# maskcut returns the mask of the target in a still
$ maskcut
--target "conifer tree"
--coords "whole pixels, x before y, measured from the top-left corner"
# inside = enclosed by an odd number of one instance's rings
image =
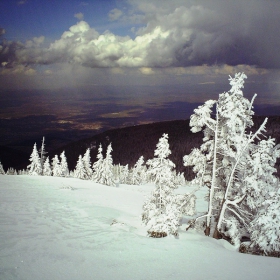
[[[149,166],[148,173],[151,174],[156,186],[149,199],[145,201],[143,207],[142,220],[148,227],[148,234],[153,237],[163,237],[170,234],[177,236],[178,232],[179,222],[181,214],[175,202],[174,190],[177,186],[174,184],[172,171],[175,167],[175,164],[167,158],[171,153],[169,146],[167,133],[163,135],[159,140],[157,147],[154,153],[155,157],[147,161],[147,165]]]
[[[9,168],[8,169],[6,175],[17,175],[17,173],[15,169],[11,167]]]
[[[43,175],[46,176],[51,176],[52,174],[52,172],[50,164],[49,158],[48,156],[44,162],[43,169]]]
[[[39,154],[41,166],[42,171],[43,172],[44,167],[44,163],[46,158],[45,154],[46,156],[47,152],[45,150],[45,137],[43,137],[42,142],[41,149],[39,150]],[[42,173],[42,175],[44,174]]]
[[[120,174],[119,175],[119,182],[122,184],[129,184],[129,171],[128,164],[124,166],[119,165]]]
[[[199,149],[195,150],[188,156],[184,158],[186,165],[193,165],[198,179],[201,185],[209,186],[209,207],[206,215],[206,235],[210,235],[212,217],[215,217],[217,222],[214,227],[213,237],[217,238],[222,237],[230,238],[233,243],[238,244],[241,238],[249,229],[248,225],[253,214],[251,208],[252,204],[252,200],[249,196],[250,192],[252,193],[252,186],[257,184],[254,178],[250,175],[252,172],[250,165],[250,161],[254,158],[253,154],[256,149],[255,142],[262,134],[265,130],[266,119],[255,133],[247,132],[253,124],[252,115],[254,114],[252,105],[256,95],[255,95],[250,103],[243,95],[242,90],[246,76],[244,73],[237,73],[234,78],[230,77],[231,90],[219,95],[219,100],[209,100],[203,105],[195,109],[190,121],[191,131],[196,132],[203,130],[204,134],[203,143]],[[214,114],[211,109],[215,109]],[[261,165],[266,164],[262,161]]]
[[[131,172],[131,181],[130,183],[134,185],[139,185],[143,184],[146,180],[146,166],[144,166],[144,158],[145,157],[141,156],[136,163],[133,168]]]
[[[52,168],[53,176],[57,177],[61,177],[61,168],[59,159],[57,155],[55,155],[52,160]]]
[[[275,192],[270,192],[267,196],[266,200],[262,203],[262,207],[257,213],[253,220],[251,221],[249,230],[251,235],[250,236],[251,243],[250,246],[252,250],[256,253],[272,256],[280,257],[280,217],[279,213],[280,205],[280,188]]]
[[[31,163],[27,166],[29,176],[30,175],[41,175],[42,173],[41,163],[40,160],[39,155],[37,149],[36,143],[35,142],[32,153],[29,160],[30,160]]]
[[[89,180],[92,178],[93,172],[93,171],[91,167],[91,166],[90,149],[88,148],[85,153],[83,157],[83,161],[86,175],[86,179]]]
[[[60,174],[61,172],[60,176],[63,177],[68,177],[69,175],[69,171],[68,166],[67,159],[65,155],[65,151],[63,151],[60,156],[61,159],[60,166],[61,171]]]
[[[261,140],[258,144],[250,146],[250,153],[247,158],[246,174],[244,179],[247,193],[245,201],[252,211],[252,214],[255,215],[262,205],[266,199],[270,199],[269,193],[274,192],[277,185],[277,179],[275,175],[276,171],[275,165],[278,157],[280,157],[280,145],[275,146],[275,139],[269,137],[267,140]]]
[[[93,174],[92,178],[95,182],[103,184],[102,178],[103,168],[103,157],[102,150],[102,145],[100,144],[98,149],[97,160],[97,161],[93,163]]]
[[[0,161],[0,175],[5,175],[5,171],[4,171],[2,163]]]
[[[102,168],[101,180],[102,184],[104,184],[110,186],[114,186],[115,182],[114,184],[113,166],[113,161],[111,153],[112,153],[112,147],[111,143],[107,146],[106,156],[103,161]]]
[[[74,171],[74,177],[76,178],[83,179],[83,180],[87,178],[86,170],[85,169],[82,156],[80,154],[77,162],[76,167]]]

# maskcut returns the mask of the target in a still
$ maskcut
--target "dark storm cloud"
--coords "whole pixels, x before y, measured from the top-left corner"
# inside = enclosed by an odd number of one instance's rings
[[[198,1],[184,0],[165,1],[154,0],[144,1],[129,0],[131,9],[125,13],[115,9],[110,12],[110,20],[128,21],[137,23],[142,22],[143,26],[137,30],[135,39],[128,36],[118,36],[110,32],[100,34],[85,22],[81,21],[73,26],[47,48],[42,48],[37,44],[26,44],[11,42],[7,43],[3,42],[0,47],[0,61],[7,65],[22,64],[50,64],[60,62],[68,62],[94,68],[95,67],[172,67],[177,66],[181,67],[218,64],[237,65],[241,64],[252,65],[263,68],[280,68],[280,38],[279,34],[280,26],[280,1],[272,0],[237,0],[233,1],[217,0]]]

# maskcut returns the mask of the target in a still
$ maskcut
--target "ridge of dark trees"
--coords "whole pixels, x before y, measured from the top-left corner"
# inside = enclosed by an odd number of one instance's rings
[[[112,155],[114,164],[129,165],[131,168],[136,162],[140,156],[144,156],[145,161],[154,157],[154,151],[160,137],[166,132],[169,136],[169,140],[170,148],[172,153],[169,158],[175,163],[177,172],[184,172],[187,179],[191,179],[193,175],[191,167],[183,167],[183,156],[189,154],[193,148],[200,147],[203,137],[203,133],[191,133],[189,125],[189,120],[177,120],[173,121],[159,122],[109,130],[93,136],[89,138],[73,142],[52,151],[48,151],[47,136],[46,139],[46,150],[50,159],[55,155],[60,155],[63,150],[67,158],[68,165],[70,170],[74,170],[79,155],[83,155],[88,147],[91,151],[91,161],[95,162],[99,143],[103,148],[103,153],[105,157],[107,147],[111,142],[113,150]],[[18,169],[25,169],[29,162],[25,155],[21,155],[17,151],[0,146],[0,159],[6,170],[9,166]],[[276,143],[280,144],[280,116],[270,116],[266,128],[267,132],[266,135],[276,139]],[[261,116],[255,116],[252,131],[256,130],[265,118]],[[280,177],[280,160],[277,161],[277,176]],[[33,147],[30,147],[30,155],[31,153]],[[41,143],[37,143],[38,149]],[[17,165],[15,161],[19,161]]]

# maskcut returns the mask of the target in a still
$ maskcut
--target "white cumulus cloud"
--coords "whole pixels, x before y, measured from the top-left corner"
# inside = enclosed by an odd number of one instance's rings
[[[112,10],[111,10],[108,15],[108,16],[111,21],[115,21],[117,20],[122,16],[123,12],[120,10],[116,8]]]
[[[62,34],[60,38],[52,43],[46,48],[41,47],[42,37],[28,41],[25,45],[17,42],[3,43],[0,49],[0,62],[8,61],[10,66],[17,64],[49,64],[61,62],[67,62],[93,68],[100,67],[142,67],[146,68],[161,67],[185,67],[207,65],[244,65],[257,66],[261,68],[280,68],[280,39],[278,35],[280,27],[279,15],[280,1],[241,1],[199,0],[195,1],[185,0],[164,1],[160,0],[129,0],[130,8],[126,10],[114,9],[108,13],[110,21],[129,20],[142,26],[134,26],[135,38],[128,36],[119,36],[109,31],[100,34],[83,19],[83,14],[79,13],[75,15],[81,21],[71,27]]]
[[[83,20],[84,18],[84,14],[80,12],[75,14],[74,13],[74,17],[80,20]]]

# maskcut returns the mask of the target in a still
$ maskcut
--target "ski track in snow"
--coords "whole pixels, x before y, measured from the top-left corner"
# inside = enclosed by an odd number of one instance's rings
[[[237,252],[235,248],[225,241],[208,238],[191,230],[187,232],[184,229],[186,225],[181,226],[179,240],[172,237],[159,239],[147,238],[146,230],[141,224],[141,216],[142,206],[146,196],[153,189],[153,185],[135,186],[122,185],[118,188],[105,186],[77,179],[33,176],[16,176],[0,175],[0,280],[21,279],[59,279],[63,280],[80,279],[214,279],[278,279],[280,272],[279,259],[241,254]],[[206,205],[203,201],[204,194],[201,190],[198,202],[199,211],[203,211]],[[183,187],[178,192],[188,191],[189,187]]]

